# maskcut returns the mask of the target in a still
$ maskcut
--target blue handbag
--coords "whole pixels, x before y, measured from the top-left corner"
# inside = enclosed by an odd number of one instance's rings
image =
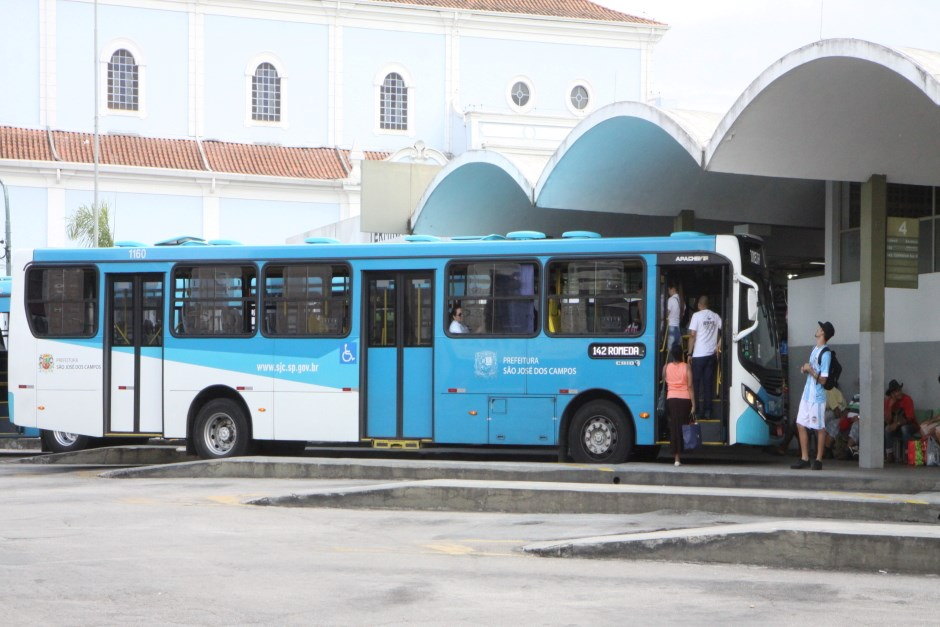
[[[697,423],[693,417],[691,422],[682,426],[683,446],[683,450],[690,451],[699,449],[702,445],[702,437],[701,426]]]

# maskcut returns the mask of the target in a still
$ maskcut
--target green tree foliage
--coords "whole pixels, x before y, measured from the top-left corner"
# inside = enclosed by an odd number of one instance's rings
[[[81,205],[73,215],[66,220],[66,233],[69,238],[80,242],[83,246],[94,247],[94,205]],[[98,216],[99,227],[98,238],[98,247],[113,247],[113,237],[111,229],[110,213],[107,202],[100,202]]]

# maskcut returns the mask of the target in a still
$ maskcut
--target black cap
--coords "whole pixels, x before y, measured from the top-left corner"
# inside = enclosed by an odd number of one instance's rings
[[[887,396],[898,390],[901,390],[903,387],[903,383],[900,383],[896,380],[892,379],[889,383],[888,388],[885,394]]]
[[[823,329],[825,338],[827,342],[835,335],[835,331],[834,327],[831,322],[825,321],[827,322],[818,322],[819,327]]]

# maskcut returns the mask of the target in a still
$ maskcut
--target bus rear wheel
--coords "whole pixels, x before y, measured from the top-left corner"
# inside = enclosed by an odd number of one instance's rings
[[[246,454],[249,448],[250,437],[247,418],[239,405],[230,399],[216,399],[207,403],[198,413],[193,430],[194,446],[199,457],[205,459],[234,457]]]
[[[83,450],[89,447],[91,441],[90,437],[62,431],[42,430],[40,436],[44,450],[55,453],[71,452]]]
[[[575,461],[581,463],[609,463],[613,464],[626,462],[633,444],[632,430],[622,410],[610,401],[596,400],[587,403],[576,411],[569,430],[568,439],[569,451]]]

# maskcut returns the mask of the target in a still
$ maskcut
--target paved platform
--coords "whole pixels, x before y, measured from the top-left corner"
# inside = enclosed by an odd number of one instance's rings
[[[561,539],[528,546],[525,551],[538,556],[669,560],[755,564],[799,568],[848,569],[940,574],[940,469],[894,465],[881,469],[859,469],[856,462],[827,461],[824,471],[790,470],[793,457],[775,457],[759,451],[706,451],[676,468],[666,461],[605,466],[522,461],[445,460],[429,454],[422,457],[318,457],[311,450],[303,457],[253,457],[206,461],[192,460],[180,446],[132,446],[22,459],[22,463],[109,467],[101,477],[129,479],[237,478],[298,480],[295,492],[252,499],[246,503],[259,506],[393,509],[562,515],[664,514],[675,523],[656,531],[611,536]],[[305,487],[304,479],[352,479],[374,483],[339,489]],[[690,512],[702,513],[694,525],[688,525]]]

